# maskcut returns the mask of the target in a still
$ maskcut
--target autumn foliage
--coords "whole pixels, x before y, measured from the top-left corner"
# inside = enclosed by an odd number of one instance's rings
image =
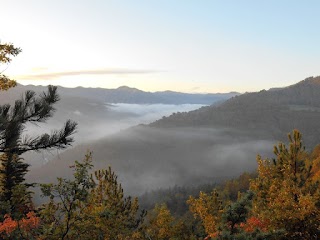
[[[199,198],[195,198],[191,196],[187,202],[188,203],[190,207],[190,211],[193,213],[196,218],[200,218],[207,234],[211,237],[213,237],[217,236],[218,229],[219,223],[221,219],[222,213],[222,208],[223,209],[221,200],[220,200],[218,192],[215,189],[211,194],[207,194],[203,192],[200,192]]]
[[[21,49],[20,48],[16,48],[13,44],[6,43],[2,44],[0,42],[0,65],[3,64],[7,64],[11,62],[12,58],[13,57],[17,56],[21,51]],[[16,81],[11,79],[5,75],[0,72],[0,90],[8,90],[8,89],[16,86],[17,85]]]
[[[317,160],[313,160],[311,156],[303,148],[301,134],[295,129],[291,135],[289,135],[289,146],[288,148],[282,143],[275,147],[274,152],[277,158],[273,159],[263,159],[258,155],[258,177],[251,182],[251,188],[256,194],[253,209],[253,213],[261,219],[269,222],[268,227],[271,230],[284,229],[286,239],[316,239],[319,235],[320,223],[320,191],[319,178],[317,178],[317,172],[313,172],[317,167]]]
[[[240,224],[240,227],[246,232],[251,233],[255,231],[256,229],[260,229],[261,231],[266,232],[268,231],[268,221],[263,221],[260,219],[254,216],[253,216],[249,218],[248,218],[246,222]]]
[[[254,197],[246,199],[242,193],[238,194],[238,200],[234,202],[226,199],[222,202],[219,193],[225,195],[229,187],[237,185],[237,181],[229,181],[221,192],[216,191],[211,195],[201,192],[198,198],[190,197],[188,203],[190,207],[190,211],[194,213],[195,217],[199,218],[207,234],[207,239],[319,239],[320,235],[320,149],[319,145],[311,154],[305,151],[302,142],[302,137],[299,131],[295,130],[289,136],[289,147],[280,142],[274,149],[275,159],[264,159],[259,156],[257,157],[258,167],[258,173],[257,177],[252,178],[250,182],[250,189]]]
[[[4,238],[11,238],[15,236],[15,235],[22,236],[26,237],[31,234],[39,227],[40,223],[40,218],[36,216],[36,215],[33,211],[26,214],[25,218],[23,218],[19,220],[13,220],[9,215],[5,215],[4,217],[4,221],[0,223],[0,235]]]

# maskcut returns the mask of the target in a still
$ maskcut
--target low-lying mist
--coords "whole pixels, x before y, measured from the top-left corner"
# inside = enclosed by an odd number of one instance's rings
[[[72,165],[74,161],[82,159],[88,149],[93,151],[93,156],[95,169],[106,168],[110,165],[115,170],[127,194],[138,195],[149,190],[171,187],[175,185],[197,185],[237,176],[244,171],[254,171],[256,167],[256,155],[260,154],[265,157],[272,157],[272,147],[275,142],[269,139],[255,139],[244,133],[230,129],[196,128],[180,128],[160,129],[143,126],[139,126],[118,133],[88,144],[83,144],[68,150],[49,163],[31,172],[29,176],[29,181],[52,182],[57,176],[66,177],[71,176],[72,171],[68,166]]]
[[[206,105],[196,104],[183,104],[179,105],[159,104],[125,104],[120,103],[116,104],[104,104],[105,109],[100,108],[96,110],[104,112],[92,112],[88,114],[86,110],[75,109],[72,111],[60,111],[59,106],[54,116],[45,123],[28,124],[25,133],[30,135],[35,134],[40,134],[44,132],[49,132],[55,129],[59,129],[63,126],[63,122],[67,119],[72,119],[78,123],[78,127],[77,132],[74,136],[75,141],[74,145],[77,145],[96,140],[107,136],[136,125],[143,124],[147,124],[159,119],[164,116],[168,116],[176,112],[188,112],[199,108]]]
[[[90,103],[90,102],[83,104],[70,104],[70,101],[66,106],[64,102],[57,104],[57,110],[53,117],[49,119],[46,123],[28,124],[24,133],[26,135],[33,136],[60,129],[68,118],[78,122],[78,127],[77,131],[73,136],[75,141],[73,146],[88,144],[93,141],[101,139],[133,126],[140,124],[147,124],[152,122],[165,116],[168,116],[175,112],[184,112],[194,110],[204,106],[199,104],[183,104],[179,105],[159,104],[104,104]],[[49,151],[51,152],[46,151],[39,154],[37,153],[28,153],[24,155],[27,161],[33,166],[30,167],[36,167],[47,162],[62,152],[61,150]]]

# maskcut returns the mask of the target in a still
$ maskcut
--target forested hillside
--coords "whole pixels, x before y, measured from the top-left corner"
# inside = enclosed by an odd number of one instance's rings
[[[305,140],[308,145],[313,146],[318,143],[318,137],[320,133],[319,123],[320,113],[320,77],[310,77],[294,85],[279,89],[263,90],[258,92],[242,94],[241,96],[236,96],[219,105],[205,107],[188,113],[179,113],[166,117],[151,124],[152,127],[157,127],[162,128],[182,126],[195,127],[208,127],[231,128],[245,131],[249,133],[270,137],[277,140],[282,139],[292,129],[297,128],[301,130],[306,136]]]

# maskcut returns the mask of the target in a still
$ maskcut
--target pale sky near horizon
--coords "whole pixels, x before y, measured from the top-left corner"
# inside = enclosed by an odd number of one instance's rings
[[[261,1],[257,0],[123,0],[71,0],[67,1],[59,0],[52,1],[44,0],[0,0],[1,19],[0,24],[0,41],[13,43],[24,51],[13,60],[10,66],[0,66],[0,72],[6,69],[4,73],[24,84],[46,85],[51,84],[72,87],[76,86],[114,88],[124,85],[148,91],[156,91],[169,90],[185,92],[224,92],[235,91],[242,92],[281,87],[293,84],[310,76],[320,76],[320,13],[320,1],[278,0]]]

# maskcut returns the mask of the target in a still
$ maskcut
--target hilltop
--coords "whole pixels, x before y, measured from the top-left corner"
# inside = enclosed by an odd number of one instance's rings
[[[233,128],[244,131],[248,131],[248,133],[261,132],[266,136],[271,137],[276,139],[280,139],[293,129],[297,128],[303,132],[309,145],[318,144],[320,111],[320,77],[310,77],[296,84],[283,88],[278,89],[262,90],[260,92],[248,93],[233,97],[226,101],[218,105],[212,105],[193,111],[186,113],[177,113],[154,122],[150,126],[158,128],[178,127],[208,127]]]

